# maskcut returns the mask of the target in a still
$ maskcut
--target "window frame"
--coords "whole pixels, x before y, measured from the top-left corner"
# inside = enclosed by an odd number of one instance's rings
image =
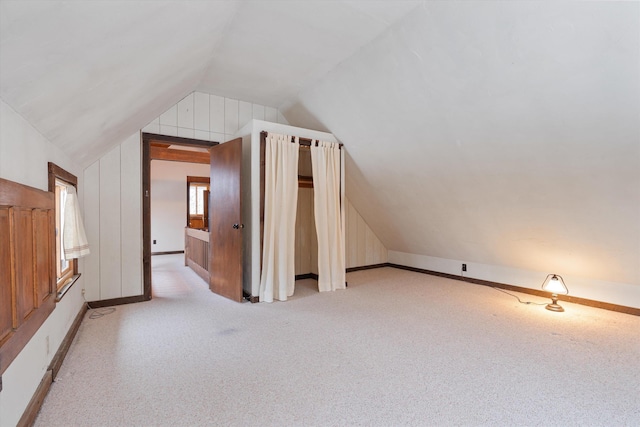
[[[210,186],[210,177],[196,176],[187,176],[186,189],[186,210],[187,214],[186,223],[186,227],[190,227],[192,219],[202,216],[203,224],[204,228],[208,230],[208,197]],[[195,186],[206,186],[207,188],[204,196],[207,200],[203,200],[204,204],[203,209],[203,215],[196,214],[191,212],[190,203],[191,198],[190,195],[190,191],[192,184]]]
[[[69,259],[69,267],[67,272],[60,277],[58,277],[60,258],[60,252],[59,237],[62,230],[58,231],[61,210],[59,196],[56,190],[56,181],[60,181],[65,184],[72,186],[77,190],[77,177],[52,162],[48,162],[48,191],[54,193],[55,203],[55,226],[56,234],[55,238],[56,246],[56,250],[52,252],[55,257],[56,273],[56,302],[60,301],[78,279],[81,275],[78,271],[78,262],[77,258]]]

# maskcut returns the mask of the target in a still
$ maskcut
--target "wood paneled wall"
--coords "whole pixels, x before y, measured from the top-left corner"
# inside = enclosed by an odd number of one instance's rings
[[[388,262],[388,254],[386,248],[350,202],[346,198],[346,268],[360,267]],[[311,273],[317,274],[317,239],[315,227],[313,208],[313,189],[299,187],[296,226],[296,254],[295,259],[296,275],[301,275]]]
[[[142,295],[142,271],[141,150],[140,134],[134,134],[84,171],[84,198],[85,226],[88,239],[91,243],[91,254],[84,259],[84,270],[86,297],[87,301],[96,301]]]
[[[346,268],[358,267],[379,264],[388,262],[388,252],[386,248],[357,211],[350,202],[346,198]]]
[[[55,305],[56,278],[54,261],[55,257],[55,205],[53,193],[47,192],[0,178],[0,356],[0,374],[6,369],[53,310]]]

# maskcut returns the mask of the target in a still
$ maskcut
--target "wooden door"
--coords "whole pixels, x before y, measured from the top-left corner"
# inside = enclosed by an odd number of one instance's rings
[[[242,236],[244,227],[241,216],[241,172],[242,138],[211,147],[210,197],[209,214],[210,236],[210,256],[209,267],[211,291],[238,302],[242,301],[243,293],[243,267]]]

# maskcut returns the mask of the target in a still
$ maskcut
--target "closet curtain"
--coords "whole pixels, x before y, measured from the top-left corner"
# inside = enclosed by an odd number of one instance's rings
[[[85,256],[90,253],[89,246],[83,224],[78,201],[75,188],[71,185],[68,185],[64,204],[63,233],[62,231],[63,240],[64,258],[68,260]]]
[[[295,283],[295,231],[298,188],[298,174],[299,140],[297,136],[292,144],[291,136],[269,133],[266,138],[265,163],[265,205],[264,232],[262,266],[260,285],[260,301],[271,302],[275,299],[285,301],[289,296],[293,295]]]
[[[345,257],[345,245],[342,231],[343,227],[341,211],[341,152],[339,144],[326,142],[311,143],[311,156],[314,187],[314,207],[315,221],[318,240],[318,287],[320,292],[346,288]]]

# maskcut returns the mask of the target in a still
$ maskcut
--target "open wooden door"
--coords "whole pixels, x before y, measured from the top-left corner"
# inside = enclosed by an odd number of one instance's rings
[[[239,302],[243,299],[243,269],[242,236],[244,227],[241,216],[241,172],[242,138],[211,147],[210,197],[209,214],[210,238],[210,258],[209,265],[210,281],[210,291]]]

